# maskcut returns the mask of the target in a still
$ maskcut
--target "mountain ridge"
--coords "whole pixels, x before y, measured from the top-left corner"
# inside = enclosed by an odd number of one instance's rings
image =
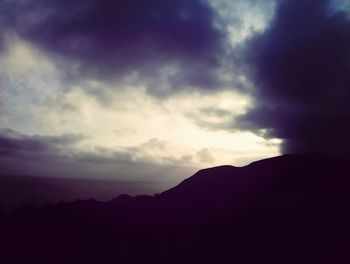
[[[199,171],[176,186],[162,193],[161,197],[173,197],[172,199],[194,198],[198,196],[201,199],[209,194],[213,194],[218,195],[222,193],[235,195],[235,192],[241,195],[248,192],[252,193],[266,190],[273,185],[277,185],[277,188],[285,188],[282,190],[305,192],[306,186],[310,187],[313,183],[319,188],[318,191],[325,191],[333,185],[341,190],[341,186],[346,187],[350,189],[350,180],[342,174],[350,175],[350,171],[347,165],[350,162],[346,159],[341,159],[327,155],[303,154],[304,155],[287,154],[254,162],[242,167],[236,167],[227,165],[210,168]],[[328,178],[329,183],[326,182]]]

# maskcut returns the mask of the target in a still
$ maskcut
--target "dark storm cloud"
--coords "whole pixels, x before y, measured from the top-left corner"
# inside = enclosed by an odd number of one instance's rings
[[[157,87],[157,83],[151,80],[156,79],[161,75],[165,75],[166,80],[171,89],[181,89],[187,86],[206,88],[214,87],[219,81],[216,71],[220,66],[224,51],[225,35],[219,27],[214,10],[206,1],[198,0],[148,0],[144,1],[134,0],[34,0],[16,1],[12,6],[12,27],[20,37],[35,44],[42,49],[57,57],[71,60],[72,66],[69,73],[78,73],[79,78],[97,78],[101,80],[121,80],[132,75],[140,78],[154,88],[151,92],[156,93],[161,93]]]
[[[255,106],[240,121],[241,126],[250,129],[259,131],[269,138],[274,137],[284,139],[283,152],[324,152],[349,155],[350,135],[350,21],[346,14],[331,7],[331,2],[326,0],[288,0],[279,2],[275,17],[269,29],[249,41],[246,51],[247,59],[256,88],[253,94],[255,98]]]
[[[40,161],[45,160],[50,162],[61,161],[83,163],[110,163],[123,162],[128,163],[132,162],[134,154],[139,149],[127,149],[124,151],[113,151],[100,147],[96,147],[89,152],[85,152],[78,149],[76,144],[88,138],[81,134],[65,134],[57,136],[40,136],[36,135],[32,136],[26,135],[11,129],[0,129],[0,156],[21,159],[39,160]]]
[[[75,144],[85,139],[85,136],[78,134],[65,134],[61,136],[29,136],[25,135],[13,130],[9,129],[0,129],[0,156],[22,156],[25,154],[33,155],[33,153],[55,153],[59,149],[63,147],[71,147]]]
[[[2,52],[4,45],[4,37],[5,25],[5,21],[3,13],[2,14],[0,10],[0,53],[1,52]],[[1,1],[0,2],[0,9],[1,11],[3,6],[3,5]]]
[[[10,175],[14,174],[23,175],[50,176],[63,176],[68,175],[67,162],[70,160],[69,151],[67,153],[67,149],[71,149],[76,144],[86,138],[82,135],[78,134],[66,134],[59,136],[31,136],[20,133],[11,129],[0,129],[0,175]],[[58,165],[63,163],[67,163],[65,165]],[[65,172],[66,173],[62,173],[62,167]]]
[[[0,16],[0,53],[1,53],[4,47],[4,37],[3,32],[4,30],[2,24],[2,20]]]

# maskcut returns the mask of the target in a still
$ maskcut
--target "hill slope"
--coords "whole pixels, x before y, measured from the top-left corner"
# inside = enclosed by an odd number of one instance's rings
[[[305,201],[319,203],[324,200],[342,203],[347,199],[350,199],[350,172],[349,161],[325,155],[285,155],[277,157],[254,162],[244,167],[222,166],[201,170],[175,187],[161,194],[161,199],[170,200],[177,202],[185,201],[188,204],[205,204],[207,207],[211,202],[215,203],[219,201],[224,202],[231,202],[232,207],[252,205],[263,206],[283,206],[288,204],[300,202],[305,203]]]
[[[33,260],[37,263],[105,263],[109,262],[132,263],[287,263],[349,263],[350,233],[350,169],[348,160],[321,155],[287,155],[255,162],[244,167],[223,166],[202,170],[173,188],[155,196],[120,197],[109,202],[98,202],[91,200],[60,204],[38,208],[27,207],[2,213],[0,227],[3,259],[16,263]]]

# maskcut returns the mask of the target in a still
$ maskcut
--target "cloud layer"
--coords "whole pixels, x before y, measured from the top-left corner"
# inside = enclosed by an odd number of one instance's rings
[[[277,149],[282,139],[282,152],[323,152],[349,155],[350,134],[350,89],[350,17],[341,0],[268,0],[264,1],[196,0],[119,0],[0,0],[1,7],[6,9],[6,14],[0,14],[0,68],[0,127],[7,128],[0,131],[0,158],[10,171],[16,172],[16,164],[19,160],[28,171],[39,174],[54,172],[58,175],[118,175],[131,179],[141,172],[159,177],[170,168],[190,168],[224,163],[243,164],[254,159],[278,154]]]
[[[222,58],[225,53],[226,36],[220,26],[214,10],[206,1],[196,0],[149,0],[145,1],[131,0],[114,1],[110,0],[89,0],[85,1],[73,0],[36,0],[18,1],[11,2],[3,1],[11,14],[8,24],[9,31],[14,31],[22,38],[32,43],[50,54],[64,64],[66,74],[74,78],[127,81],[142,81],[149,89],[151,93],[162,95],[189,87],[210,88],[216,87],[220,81],[217,72],[223,64]],[[161,78],[166,79],[159,84]]]
[[[64,134],[60,136],[44,136],[38,135],[30,136],[11,129],[0,129],[0,176],[7,175],[26,175],[52,177],[93,178],[132,181],[136,180],[141,181],[153,181],[161,184],[166,183],[171,185],[177,182],[182,178],[187,176],[196,171],[196,167],[182,159],[177,160],[173,158],[163,158],[160,160],[153,156],[148,154],[143,145],[133,147],[114,149],[109,149],[102,147],[95,147],[92,149],[79,148],[79,144],[88,138],[81,134]],[[165,143],[155,139],[147,144],[156,144],[162,147]]]
[[[321,152],[350,155],[349,147],[350,143],[350,103],[350,59],[350,20],[345,12],[332,8],[332,1],[322,0],[290,0],[288,1],[280,1],[275,17],[270,27],[261,34],[256,36],[249,41],[246,48],[246,56],[251,75],[256,88],[252,94],[255,100],[255,106],[241,120],[242,126],[248,129],[259,131],[269,138],[283,138],[283,152]]]
[[[3,152],[30,151],[28,152],[43,152],[54,151],[62,147],[71,146],[79,142],[85,138],[83,135],[77,134],[67,134],[60,136],[27,136],[20,133],[16,131],[9,129],[0,129],[0,150]]]

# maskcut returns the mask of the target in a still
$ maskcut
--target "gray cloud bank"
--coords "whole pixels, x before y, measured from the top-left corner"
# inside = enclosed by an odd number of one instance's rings
[[[147,84],[150,93],[157,95],[163,95],[190,87],[202,88],[207,89],[217,87],[221,81],[217,73],[222,66],[225,53],[226,35],[213,8],[206,1],[196,0],[149,0],[145,1],[131,0],[114,1],[110,0],[43,0],[11,1],[1,0],[1,5],[5,7],[8,12],[6,21],[7,31],[14,32],[23,39],[44,50],[54,58],[59,61],[65,60],[69,62],[64,64],[66,73],[69,77],[83,79],[89,78],[102,80],[135,81],[141,80],[142,84]]]
[[[2,129],[0,132],[0,175],[22,175],[43,176],[77,178],[90,178],[109,179],[131,181],[156,181],[160,183],[169,183],[169,186],[190,175],[197,170],[191,166],[184,160],[165,160],[159,162],[153,158],[142,153],[142,146],[129,148],[118,150],[112,150],[100,147],[89,150],[80,149],[77,145],[87,138],[79,134],[65,134],[61,136],[29,136],[10,129]]]

